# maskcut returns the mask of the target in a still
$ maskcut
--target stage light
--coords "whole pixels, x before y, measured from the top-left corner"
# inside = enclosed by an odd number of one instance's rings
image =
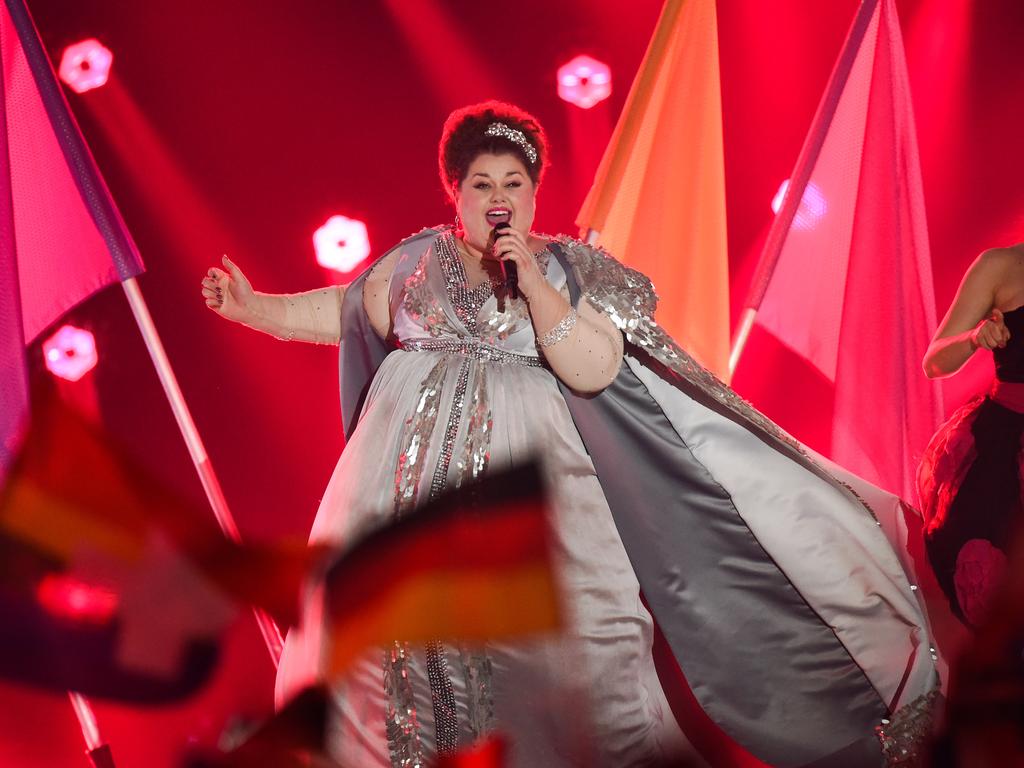
[[[804,193],[793,222],[794,228],[805,230],[812,229],[824,217],[828,209],[827,201],[820,188],[810,181],[805,188]],[[789,186],[789,179],[783,181],[771,204],[772,211],[777,215],[781,209]]]
[[[589,56],[580,55],[559,68],[557,73],[558,93],[561,98],[584,109],[588,109],[608,97],[611,92],[611,72],[607,65]]]
[[[65,325],[43,343],[43,352],[47,369],[56,376],[73,382],[78,380],[97,365],[98,359],[94,335],[88,331]]]
[[[108,588],[82,581],[69,575],[52,573],[44,577],[36,587],[36,598],[46,611],[56,618],[85,623],[104,624],[114,616],[118,605],[118,598],[115,592]]]
[[[95,39],[88,39],[72,45],[65,49],[59,69],[59,77],[78,94],[100,87],[107,82],[112,61],[112,52]]]
[[[321,265],[342,273],[351,272],[370,255],[370,246],[366,225],[361,221],[338,215],[330,217],[314,234],[313,238],[317,261]]]

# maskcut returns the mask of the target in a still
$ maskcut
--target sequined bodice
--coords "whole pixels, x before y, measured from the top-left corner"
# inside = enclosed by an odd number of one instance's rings
[[[465,269],[456,249],[454,238],[450,231],[436,237],[432,246],[422,254],[407,276],[395,273],[402,282],[401,295],[394,316],[394,332],[400,344],[405,348],[424,347],[424,342],[472,343],[519,355],[537,356],[534,333],[527,305],[521,298],[511,300],[502,288],[486,282],[473,288],[469,287]],[[537,255],[538,264],[554,286],[559,289],[565,282],[565,274],[546,248]]]
[[[1004,321],[1010,333],[1010,340],[1005,348],[994,350],[994,354],[996,370],[996,378],[1002,381],[1019,383],[1024,382],[1024,305],[1004,314]]]

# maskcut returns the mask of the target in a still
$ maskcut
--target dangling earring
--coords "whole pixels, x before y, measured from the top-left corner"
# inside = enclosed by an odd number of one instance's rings
[[[454,226],[454,231],[457,232],[461,230],[461,220],[457,209],[455,213]]]

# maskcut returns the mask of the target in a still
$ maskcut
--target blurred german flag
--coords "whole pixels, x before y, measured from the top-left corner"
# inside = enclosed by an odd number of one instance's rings
[[[260,605],[286,626],[297,621],[300,584],[321,551],[307,549],[303,543],[275,546],[242,546],[227,541],[203,510],[163,484],[112,440],[105,430],[62,401],[53,389],[36,388],[30,429],[0,495],[0,665],[0,677],[55,690],[74,690],[89,696],[156,704],[185,698],[206,682],[216,665],[220,634],[240,603]]]
[[[421,510],[369,535],[332,565],[326,575],[324,598],[328,677],[339,675],[366,648],[399,640],[414,643],[435,640],[483,641],[559,630],[562,613],[551,557],[547,498],[538,469],[531,465],[496,474],[444,495]]]

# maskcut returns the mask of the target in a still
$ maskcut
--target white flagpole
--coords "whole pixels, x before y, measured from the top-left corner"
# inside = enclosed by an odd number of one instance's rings
[[[161,383],[219,526],[226,537],[237,543],[241,540],[237,525],[231,513],[217,477],[176,378],[141,291],[135,278],[128,278],[121,283]],[[283,649],[283,639],[280,631],[273,620],[264,610],[254,607],[255,616],[268,651],[276,669]]]

